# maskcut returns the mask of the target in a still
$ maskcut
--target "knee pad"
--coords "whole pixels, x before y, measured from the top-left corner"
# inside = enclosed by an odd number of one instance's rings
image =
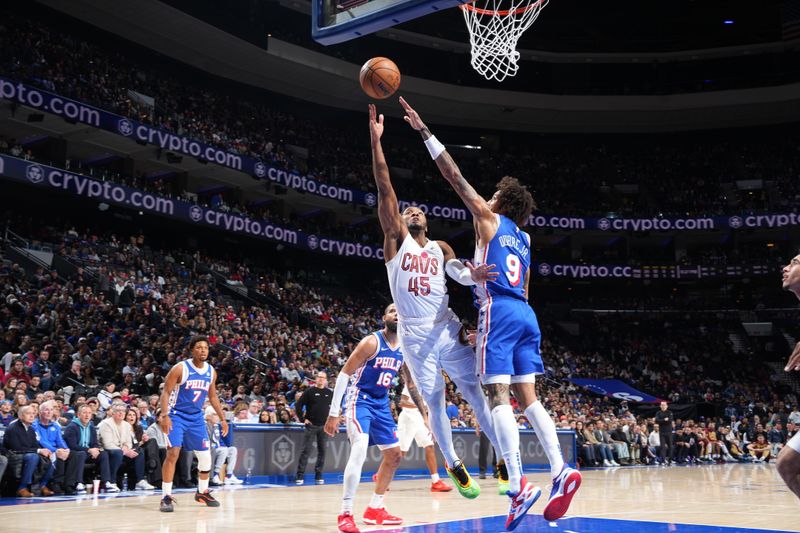
[[[203,473],[211,471],[212,465],[212,461],[211,454],[210,450],[204,450],[202,451],[196,451],[194,452],[198,462],[198,471]]]

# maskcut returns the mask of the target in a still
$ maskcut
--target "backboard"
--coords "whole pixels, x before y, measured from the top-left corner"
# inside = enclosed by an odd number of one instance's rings
[[[325,45],[335,44],[353,39],[423,16],[470,2],[472,0],[312,0],[312,37],[318,42]]]

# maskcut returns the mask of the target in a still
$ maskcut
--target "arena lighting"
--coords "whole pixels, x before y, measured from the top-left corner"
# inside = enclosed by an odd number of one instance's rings
[[[724,20],[723,24],[728,25],[733,25],[735,21],[731,19],[727,19],[725,20]]]

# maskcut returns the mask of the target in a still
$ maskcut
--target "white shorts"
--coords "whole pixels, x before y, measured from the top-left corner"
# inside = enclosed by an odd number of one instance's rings
[[[461,324],[457,316],[448,309],[438,321],[417,319],[409,320],[400,319],[398,331],[405,361],[423,398],[427,399],[434,390],[445,387],[441,369],[445,370],[450,378],[461,388],[460,383],[477,382],[477,361],[473,347],[462,343],[460,338]]]
[[[799,454],[800,454],[800,432],[798,432],[787,442],[787,446],[791,447],[791,448]]]
[[[412,441],[415,441],[418,447],[423,448],[434,445],[432,434],[425,424],[422,415],[417,408],[407,408],[402,410],[398,418],[398,431],[397,433],[401,450],[404,453],[410,449]]]

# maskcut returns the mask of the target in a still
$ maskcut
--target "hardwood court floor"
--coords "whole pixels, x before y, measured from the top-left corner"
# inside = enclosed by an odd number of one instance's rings
[[[800,503],[783,485],[773,465],[732,465],[660,468],[625,468],[583,471],[584,484],[572,504],[569,516],[591,519],[621,519],[617,521],[603,521],[602,531],[637,531],[646,521],[661,523],[663,531],[695,531],[680,524],[696,524],[728,527],[695,529],[699,531],[730,531],[741,528],[800,531],[797,513]],[[129,497],[94,498],[87,496],[76,499],[17,505],[0,506],[0,531],[17,532],[80,533],[182,533],[263,532],[335,532],[341,494],[341,484],[318,486],[254,488],[250,487],[226,488],[215,493],[223,506],[217,509],[205,508],[194,502],[190,492],[178,493],[175,513],[167,514],[158,512],[159,492]],[[507,509],[506,498],[497,495],[496,482],[490,479],[480,481],[483,492],[477,500],[467,500],[455,493],[430,494],[428,479],[395,480],[385,501],[389,511],[404,518],[411,531],[446,531],[436,526],[418,528],[413,526],[451,521],[447,531],[503,531],[498,518],[488,526],[473,525],[487,521],[457,522],[469,519],[504,515]],[[361,531],[377,531],[383,528],[362,526],[359,518],[371,494],[372,482],[360,484],[355,509]],[[574,529],[547,524],[539,517],[530,517],[516,531],[570,531]],[[531,511],[531,515],[540,515],[550,488],[544,485],[547,475],[540,472],[530,475],[542,487],[543,495]]]

